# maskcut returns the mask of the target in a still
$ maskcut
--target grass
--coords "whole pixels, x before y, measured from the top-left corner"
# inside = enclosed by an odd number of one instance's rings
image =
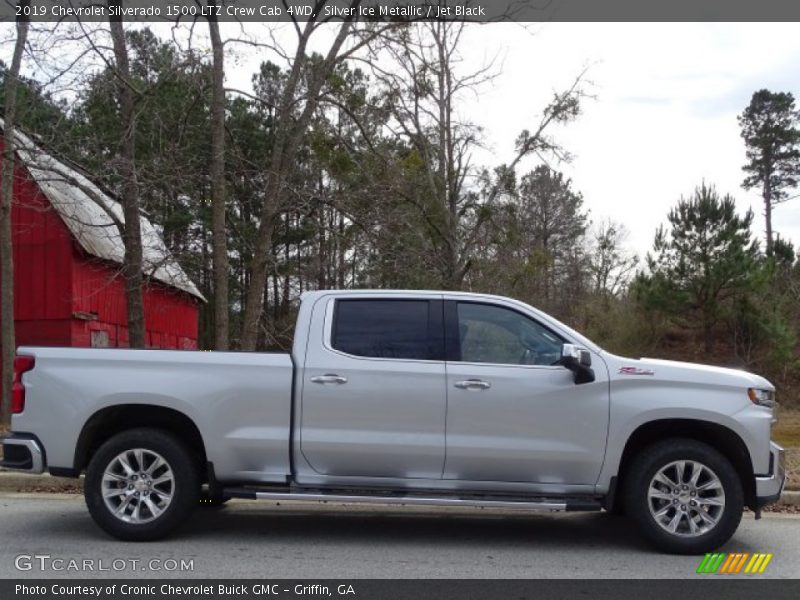
[[[792,408],[794,409],[781,408],[778,413],[778,421],[773,430],[773,436],[776,442],[786,447],[800,447],[800,409]]]
[[[781,408],[778,414],[778,421],[773,430],[773,439],[780,444],[786,449],[787,469],[787,482],[786,489],[793,490],[800,490],[800,410]]]

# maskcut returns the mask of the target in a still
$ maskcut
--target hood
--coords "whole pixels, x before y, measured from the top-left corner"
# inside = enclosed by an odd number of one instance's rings
[[[773,384],[763,377],[743,370],[693,363],[648,358],[632,359],[606,354],[605,358],[609,367],[611,380],[636,379],[666,381],[672,381],[677,383],[716,384],[774,390]]]

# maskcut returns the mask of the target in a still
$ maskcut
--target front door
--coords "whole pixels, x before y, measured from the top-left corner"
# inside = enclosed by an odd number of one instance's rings
[[[318,310],[324,311],[324,340],[309,342],[302,383],[300,447],[303,456],[316,474],[337,477],[411,478],[441,479],[445,452],[444,440],[446,399],[441,295],[389,298],[385,296],[374,298],[322,298],[314,308],[314,319],[322,318]]]
[[[608,377],[600,359],[595,356],[596,382],[576,386],[571,371],[558,364],[564,339],[531,317],[514,308],[497,303],[446,301],[445,314],[448,344],[447,381],[448,406],[446,444],[447,452],[444,478],[474,481],[572,485],[593,485],[596,481],[603,462],[607,434],[609,403]]]

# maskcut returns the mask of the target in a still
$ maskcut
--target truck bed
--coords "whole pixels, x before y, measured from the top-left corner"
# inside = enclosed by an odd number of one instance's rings
[[[293,363],[289,354],[268,353],[21,347],[17,354],[35,356],[35,369],[26,375],[26,403],[24,412],[15,418],[16,431],[35,431],[46,449],[48,469],[68,470],[73,467],[81,433],[98,416],[121,405],[142,405],[140,411],[165,410],[179,411],[194,421],[204,442],[207,460],[214,463],[216,477],[222,481],[243,481],[282,482],[289,473],[289,444],[291,419]],[[137,418],[134,412],[124,418]]]

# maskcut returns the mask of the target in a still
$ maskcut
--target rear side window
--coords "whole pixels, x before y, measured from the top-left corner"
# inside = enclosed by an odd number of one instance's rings
[[[335,308],[332,336],[332,346],[337,350],[353,355],[365,357],[407,359],[434,359],[434,352],[429,338],[431,303],[426,300],[337,300]]]

